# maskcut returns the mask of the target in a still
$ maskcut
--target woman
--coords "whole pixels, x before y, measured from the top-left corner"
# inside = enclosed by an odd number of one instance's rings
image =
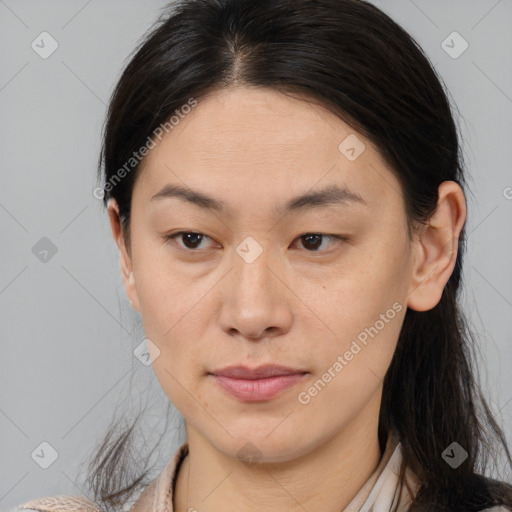
[[[149,486],[142,475],[127,485],[111,485],[129,470],[122,465],[127,436],[111,450],[98,452],[90,477],[95,502],[71,497],[44,498],[25,503],[21,510],[117,509],[137,497],[131,510],[188,511],[435,511],[511,510],[512,486],[483,476],[484,463],[499,444],[511,463],[504,436],[482,397],[473,374],[470,335],[459,306],[466,213],[464,172],[458,136],[446,94],[430,63],[410,36],[380,10],[362,0],[183,0],[146,37],[122,75],[110,103],[100,166],[104,201],[119,254],[124,285],[131,304],[141,315],[152,365],[163,390],[185,419],[187,440]]]

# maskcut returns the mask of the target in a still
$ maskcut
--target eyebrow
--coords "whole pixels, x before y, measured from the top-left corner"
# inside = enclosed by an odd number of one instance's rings
[[[368,207],[366,201],[358,194],[352,191],[346,186],[330,185],[325,188],[315,192],[309,192],[293,197],[284,204],[277,208],[276,213],[280,215],[311,209],[320,208],[331,206],[347,206],[350,204],[359,204]],[[177,198],[195,205],[204,209],[211,209],[220,213],[229,210],[225,202],[198,191],[178,185],[168,184],[151,197],[150,201],[160,200],[166,198]]]

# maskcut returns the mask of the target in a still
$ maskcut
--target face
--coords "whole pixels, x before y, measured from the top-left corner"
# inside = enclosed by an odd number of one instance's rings
[[[141,316],[154,359],[153,366],[162,388],[185,419],[187,425],[223,453],[234,456],[249,441],[268,461],[284,461],[299,457],[365,420],[377,417],[383,377],[391,361],[406,310],[412,257],[400,184],[372,143],[322,106],[268,89],[237,88],[218,91],[205,96],[146,156],[133,190],[130,226],[130,252],[124,279],[128,296]],[[230,381],[211,374],[234,364],[252,368],[269,364],[281,365],[301,372],[294,377],[269,379],[265,385],[247,385],[235,395],[221,385]],[[158,193],[171,184],[213,198],[215,202],[194,202],[174,194]],[[316,198],[296,198],[319,193]]]

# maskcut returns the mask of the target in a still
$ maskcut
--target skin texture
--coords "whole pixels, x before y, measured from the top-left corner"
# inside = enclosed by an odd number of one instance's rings
[[[119,249],[121,269],[127,296],[142,318],[146,335],[160,352],[153,350],[153,367],[162,388],[185,419],[190,452],[179,473],[174,500],[176,512],[183,512],[193,507],[199,511],[338,511],[347,505],[374,470],[381,456],[377,433],[383,378],[391,361],[407,307],[424,312],[436,306],[455,264],[458,238],[467,214],[462,189],[454,182],[441,183],[437,209],[429,223],[408,238],[403,196],[398,180],[373,145],[334,114],[319,105],[269,89],[240,87],[211,92],[149,152],[133,189],[129,246],[122,237],[116,201],[111,199],[108,206],[112,232]],[[237,363],[251,367],[271,362],[308,371],[303,381],[268,401],[247,404],[227,394],[207,372]],[[331,205],[278,215],[275,209],[296,195],[317,191],[331,184],[346,186],[363,198],[366,204]],[[345,365],[305,404],[298,400],[344,355],[363,330],[374,326],[385,315],[384,326]],[[149,199],[169,183],[203,192],[227,203],[227,213],[202,208],[177,198]],[[352,133],[366,146],[356,160],[350,161],[337,147]],[[247,237],[254,237],[263,252],[250,264],[235,251]],[[202,240],[180,237],[168,241],[163,237],[173,231],[191,231],[206,235]],[[258,464],[246,464],[240,454],[247,452],[247,442],[258,455]],[[300,237],[308,233],[346,236],[346,242],[327,237],[311,241]],[[388,312],[396,304],[392,320]]]

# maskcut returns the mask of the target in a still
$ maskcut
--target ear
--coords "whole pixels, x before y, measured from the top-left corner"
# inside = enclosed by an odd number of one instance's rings
[[[131,258],[129,251],[127,250],[122,231],[118,205],[115,199],[110,198],[107,204],[109,218],[113,237],[118,247],[120,259],[120,264],[123,282],[127,296],[133,308],[140,312],[140,307],[137,293],[135,283]]]
[[[458,240],[466,219],[466,204],[462,188],[455,181],[444,181],[439,185],[437,207],[435,212],[429,220],[427,225],[422,227],[419,232],[415,233],[414,246],[414,261],[408,295],[407,306],[416,311],[427,311],[434,308],[440,301],[444,288],[455,266],[458,249]]]

